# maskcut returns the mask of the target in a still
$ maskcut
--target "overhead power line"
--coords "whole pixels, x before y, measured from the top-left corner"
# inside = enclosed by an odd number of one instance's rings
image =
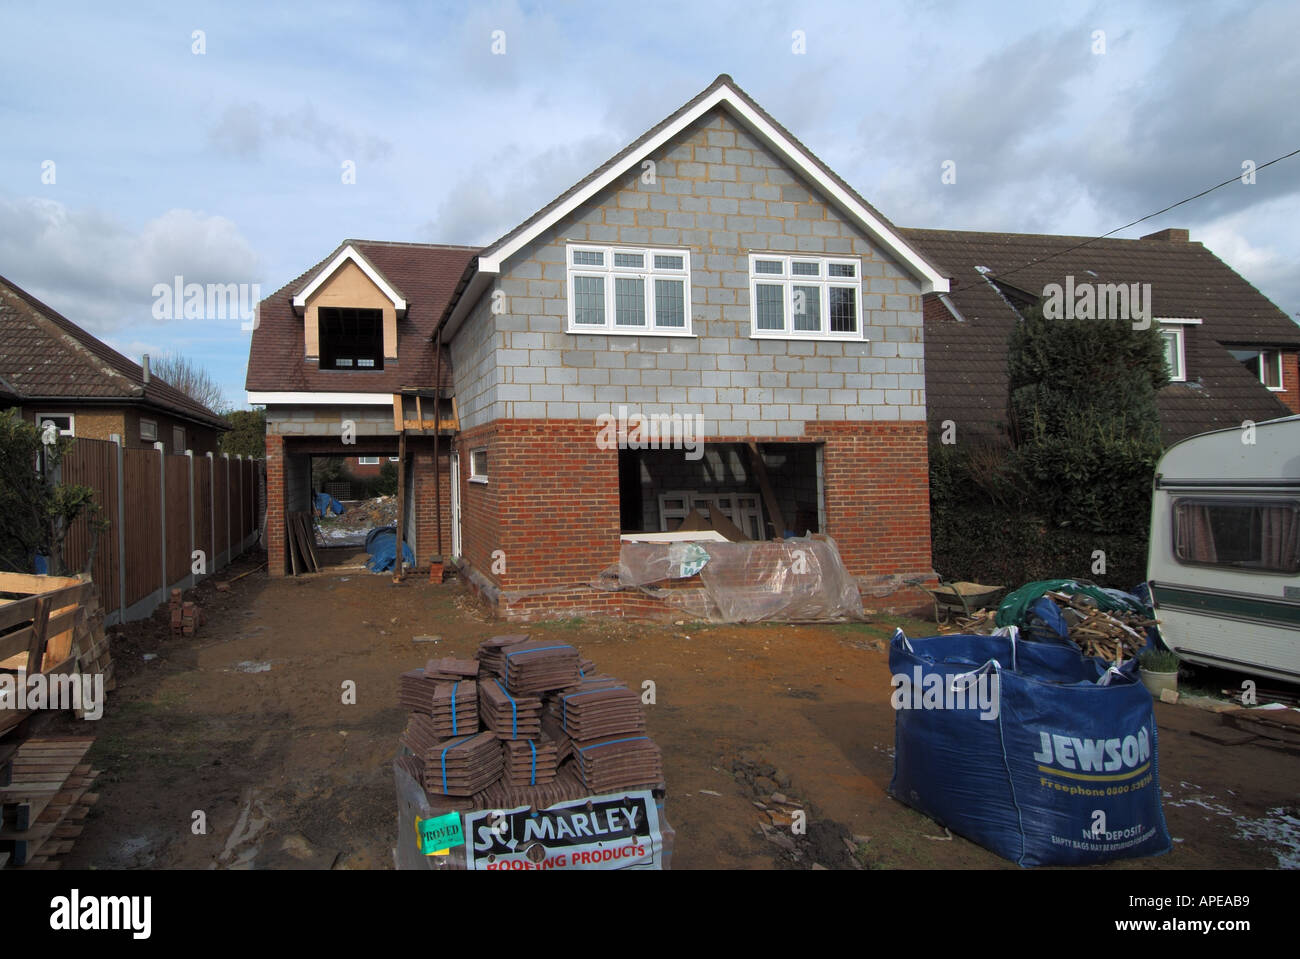
[[[994,272],[990,276],[995,279],[999,279],[1086,246],[1099,240],[1107,238],[1128,228],[1160,215],[1187,203],[1205,196],[1225,186],[1240,181],[1242,174],[1237,174],[1224,181],[1169,205],[1161,209],[1131,221],[1104,234],[1089,239],[1070,247],[1027,262],[1010,270]],[[1256,172],[1286,159],[1300,155],[1300,148],[1266,162],[1255,167]],[[962,291],[955,291],[952,295],[959,295]]]

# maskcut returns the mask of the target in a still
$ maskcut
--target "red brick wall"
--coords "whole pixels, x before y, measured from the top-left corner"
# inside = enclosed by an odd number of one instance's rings
[[[450,450],[451,438],[440,439],[438,461],[438,480],[440,503],[435,495],[433,445],[432,438],[408,439],[407,457],[414,470],[415,487],[412,505],[416,519],[417,569],[426,569],[433,555],[440,553],[445,557],[450,555],[452,543],[452,526],[450,472]],[[438,527],[437,518],[440,511],[442,544],[438,547]]]
[[[268,556],[268,575],[273,577],[286,575],[288,558],[286,550],[284,469],[283,437],[269,433],[266,437],[266,533]]]
[[[925,422],[844,422],[809,422],[806,426],[806,437],[825,441],[823,461],[827,529],[850,572],[859,577],[898,574],[927,574],[931,571],[928,459]]]
[[[1282,383],[1284,390],[1275,394],[1293,413],[1300,413],[1300,353],[1283,351],[1282,356]]]
[[[617,451],[597,449],[593,421],[501,420],[462,434],[457,443],[462,465],[463,557],[475,571],[508,593],[544,590],[544,595],[515,598],[500,610],[515,619],[602,611],[620,615],[643,615],[662,610],[662,604],[637,600],[629,593],[610,594],[594,590],[558,591],[591,581],[618,560],[620,532]],[[804,441],[822,442],[827,528],[851,573],[874,583],[895,575],[931,577],[928,464],[925,423],[808,422]],[[471,448],[488,447],[489,483],[469,483]],[[492,573],[492,552],[505,551],[506,573]],[[745,442],[748,437],[721,437],[715,442]],[[877,597],[864,595],[864,605],[872,607]]]
[[[617,450],[598,450],[596,443],[598,428],[594,421],[502,420],[463,434],[459,445],[463,486],[463,555],[470,565],[499,586],[510,591],[558,587],[590,581],[600,570],[617,562],[620,530]],[[488,451],[488,484],[469,482],[471,449],[486,446]],[[498,549],[505,552],[505,573],[492,573],[492,553]]]

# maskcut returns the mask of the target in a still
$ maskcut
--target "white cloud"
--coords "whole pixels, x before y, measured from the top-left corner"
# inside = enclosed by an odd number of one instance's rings
[[[187,283],[252,283],[260,280],[259,258],[232,220],[187,209],[171,209],[136,229],[93,208],[71,208],[59,202],[31,197],[0,197],[0,258],[7,278],[98,336],[150,319],[154,284],[171,284],[175,275],[182,275]]]

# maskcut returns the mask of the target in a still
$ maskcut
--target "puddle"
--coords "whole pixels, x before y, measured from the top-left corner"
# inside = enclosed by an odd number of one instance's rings
[[[1278,807],[1267,811],[1264,817],[1252,820],[1239,818],[1235,820],[1238,828],[1237,837],[1249,841],[1261,841],[1268,844],[1281,869],[1300,869],[1300,809],[1294,808]]]

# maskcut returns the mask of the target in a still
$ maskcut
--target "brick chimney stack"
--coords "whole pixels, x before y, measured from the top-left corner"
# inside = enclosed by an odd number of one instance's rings
[[[1144,240],[1158,240],[1170,242],[1189,242],[1189,229],[1168,228],[1140,237]]]

